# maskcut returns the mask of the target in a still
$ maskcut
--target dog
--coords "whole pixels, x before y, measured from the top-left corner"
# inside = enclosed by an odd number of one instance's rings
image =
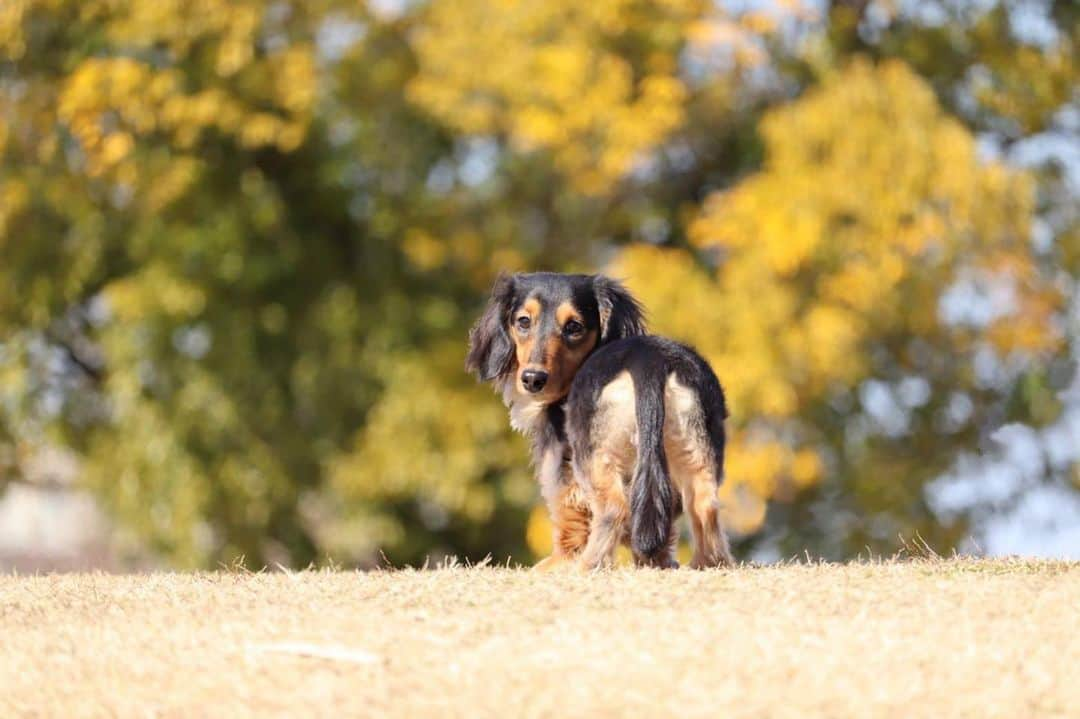
[[[495,387],[510,410],[511,425],[530,440],[537,478],[553,524],[553,554],[537,565],[547,569],[572,560],[589,569],[612,563],[616,545],[628,542],[638,566],[676,567],[674,521],[685,506],[690,516],[695,549],[691,566],[700,568],[733,564],[726,535],[720,523],[716,490],[723,478],[724,420],[727,416],[722,387],[707,362],[687,346],[647,334],[642,306],[621,283],[602,275],[573,275],[544,272],[498,277],[486,308],[470,332],[466,369]]]

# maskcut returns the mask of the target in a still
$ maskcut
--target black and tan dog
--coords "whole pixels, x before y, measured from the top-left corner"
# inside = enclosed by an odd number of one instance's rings
[[[617,544],[628,540],[638,565],[675,567],[673,522],[684,506],[690,516],[694,547],[692,566],[699,568],[732,564],[727,538],[719,522],[716,490],[723,476],[725,404],[720,384],[706,362],[689,347],[647,334],[641,306],[622,285],[604,276],[536,273],[500,277],[485,311],[471,331],[466,368],[498,389],[510,411],[512,426],[531,440],[538,480],[554,526],[554,552],[540,564],[547,567],[574,558],[589,568],[611,563]]]

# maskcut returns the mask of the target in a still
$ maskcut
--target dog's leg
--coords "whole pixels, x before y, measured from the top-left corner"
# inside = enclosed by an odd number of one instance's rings
[[[597,450],[586,464],[587,476],[577,478],[580,484],[588,488],[592,516],[588,540],[581,556],[581,566],[586,569],[593,569],[603,566],[609,566],[613,563],[615,550],[626,531],[626,524],[629,514],[629,506],[623,486],[623,469],[618,457],[605,450]]]
[[[579,556],[588,539],[590,523],[590,513],[585,499],[577,486],[572,484],[561,488],[549,508],[553,531],[553,550],[550,556],[540,561],[534,568],[541,571],[548,571],[564,566]]]
[[[734,565],[727,538],[720,521],[717,491],[719,485],[713,451],[708,436],[702,429],[700,417],[692,413],[681,424],[673,424],[668,447],[673,484],[678,488],[683,509],[689,518],[692,540],[693,553],[690,565],[694,570],[722,566]]]
[[[684,499],[692,530],[694,551],[690,566],[697,569],[734,565],[727,536],[720,522],[717,490],[718,484],[714,473],[711,469],[701,468],[689,475],[684,494]]]

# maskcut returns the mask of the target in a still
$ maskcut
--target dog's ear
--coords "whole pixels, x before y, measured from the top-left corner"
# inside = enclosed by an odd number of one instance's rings
[[[599,311],[600,327],[600,344],[621,338],[647,334],[643,307],[621,283],[603,275],[594,275],[593,285]]]
[[[469,347],[465,365],[466,370],[475,374],[482,381],[490,381],[510,372],[514,346],[507,329],[514,295],[514,277],[500,274],[494,285],[488,305],[469,333]]]

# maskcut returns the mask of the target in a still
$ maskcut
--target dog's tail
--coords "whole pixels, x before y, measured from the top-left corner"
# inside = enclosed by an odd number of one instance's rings
[[[667,370],[661,363],[643,363],[629,369],[634,384],[638,438],[637,457],[631,489],[630,507],[631,513],[631,546],[637,556],[655,560],[659,553],[667,551],[673,516],[673,501],[663,437],[665,418],[664,398]]]

